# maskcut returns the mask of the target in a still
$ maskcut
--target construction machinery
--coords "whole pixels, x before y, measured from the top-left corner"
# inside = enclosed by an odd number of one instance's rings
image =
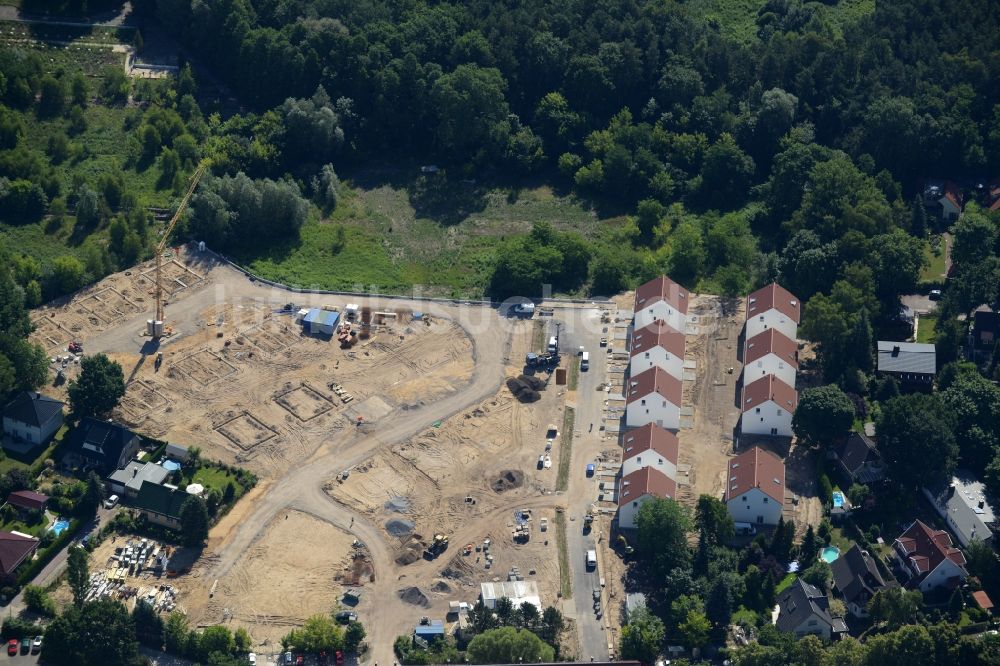
[[[431,542],[424,551],[424,558],[430,560],[436,559],[440,555],[447,550],[449,543],[449,537],[443,534],[438,533],[433,535],[433,538]]]
[[[192,196],[207,168],[208,163],[202,163],[193,175],[188,189],[180,202],[176,211],[166,227],[162,237],[155,250],[155,298],[156,310],[155,319],[147,321],[147,334],[156,340],[164,336],[165,330],[164,322],[165,312],[165,304],[163,294],[162,271],[162,264],[163,254],[174,228],[188,205]]]

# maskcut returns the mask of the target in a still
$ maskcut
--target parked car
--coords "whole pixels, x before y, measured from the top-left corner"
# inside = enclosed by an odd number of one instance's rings
[[[284,663],[288,666],[292,666],[294,663],[294,658],[291,652],[287,651],[284,655]]]
[[[346,624],[350,622],[358,620],[358,616],[356,612],[352,611],[341,611],[335,614],[335,618],[337,622],[342,624]]]
[[[929,293],[929,299],[932,301],[937,301],[941,299],[942,295],[942,291],[939,289],[932,289]]]
[[[19,642],[17,638],[9,639],[7,652],[9,656],[17,656]]]
[[[596,469],[595,464],[591,463],[587,465],[586,470],[586,476],[589,477],[593,477],[595,473]]]
[[[109,509],[113,508],[119,503],[119,497],[116,495],[112,495],[104,500],[104,508]]]
[[[43,636],[37,636],[33,639],[31,650],[32,654],[36,654],[40,652],[42,645],[43,640]]]
[[[248,655],[248,663],[252,666],[256,666],[257,661],[256,656],[256,654],[252,652],[251,651]]]
[[[24,637],[21,641],[21,654],[27,654],[30,652],[32,640],[30,637]]]

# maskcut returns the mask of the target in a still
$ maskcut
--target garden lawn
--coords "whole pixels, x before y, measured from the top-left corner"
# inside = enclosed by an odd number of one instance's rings
[[[924,254],[928,264],[921,270],[920,277],[920,282],[941,282],[945,276],[945,268],[946,264],[944,246],[946,241],[943,237],[940,241],[941,245],[941,250],[936,254],[931,242],[925,243]]]
[[[917,334],[916,341],[919,343],[932,343],[936,341],[936,331],[937,317],[933,315],[923,315],[918,318],[917,329]]]
[[[231,481],[235,488],[237,498],[241,493],[241,486],[237,481],[235,475],[214,466],[202,466],[194,474],[191,483],[198,483],[204,485],[206,492],[215,488],[219,493],[223,493],[227,484]]]

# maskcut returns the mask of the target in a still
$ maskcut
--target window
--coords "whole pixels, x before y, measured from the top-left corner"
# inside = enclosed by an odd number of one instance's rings
[[[645,352],[644,358],[648,359],[650,358],[650,354],[649,352]]]
[[[638,502],[636,501],[637,502],[633,502],[633,508],[637,508],[638,506]]]
[[[756,522],[759,524],[763,524],[764,521],[763,516],[759,515]]]
[[[779,409],[777,409],[777,415],[780,416],[782,415],[782,411],[779,407]]]
[[[759,317],[759,321],[763,322],[764,320],[764,316],[762,315],[760,316]]]
[[[755,413],[757,414],[760,414],[761,410],[760,407],[758,407],[755,409]]]
[[[641,405],[644,406],[645,406],[646,402],[645,399],[642,399],[641,401]]]
[[[763,499],[764,504],[765,503],[769,503],[769,498],[765,496]]]

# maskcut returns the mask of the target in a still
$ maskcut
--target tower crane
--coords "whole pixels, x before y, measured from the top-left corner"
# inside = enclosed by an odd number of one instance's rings
[[[155,251],[155,294],[156,310],[155,319],[147,322],[147,334],[154,339],[160,339],[164,334],[165,301],[163,296],[162,273],[162,257],[172,232],[188,204],[208,165],[207,163],[202,163],[193,175],[187,191],[181,200],[175,213],[169,222]]]

